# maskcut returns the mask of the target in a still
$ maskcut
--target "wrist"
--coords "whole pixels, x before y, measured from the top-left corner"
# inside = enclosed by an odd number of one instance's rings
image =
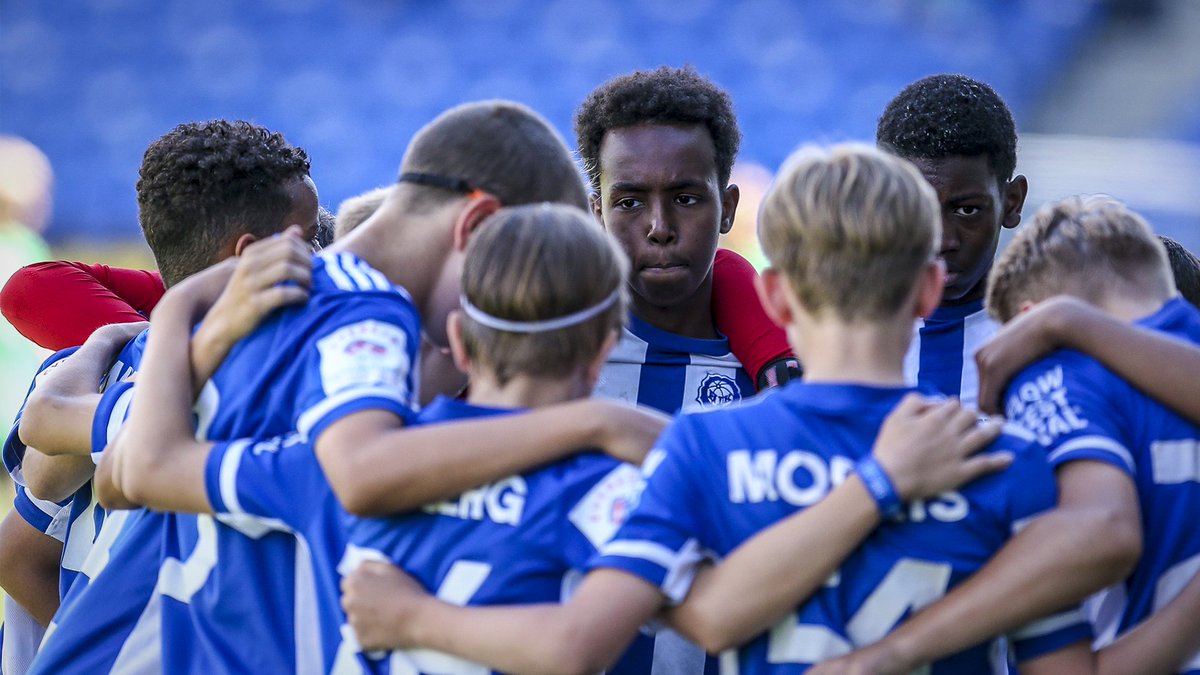
[[[883,466],[873,454],[867,454],[857,461],[855,468],[855,472],[874,501],[882,518],[886,519],[898,513],[902,509],[901,494]]]

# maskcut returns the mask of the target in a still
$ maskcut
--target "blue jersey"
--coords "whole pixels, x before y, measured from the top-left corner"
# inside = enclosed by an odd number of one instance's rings
[[[77,578],[104,519],[104,511],[97,502],[91,481],[88,481],[71,497],[60,505],[63,510],[50,514],[54,509],[47,502],[33,499],[23,487],[17,493],[16,508],[29,523],[46,533],[58,536],[64,544],[60,570],[60,598],[64,598]],[[100,392],[127,379],[132,375],[140,361],[148,333],[143,331],[125,346],[98,385]],[[17,435],[17,427],[15,423],[4,450],[6,467],[19,485],[23,484],[21,472],[25,447]],[[74,348],[53,354],[40,368],[38,376],[73,352]],[[37,377],[29,392],[36,387]]]
[[[905,373],[907,382],[928,391],[935,391],[946,396],[958,397],[964,406],[977,407],[979,380],[974,353],[998,331],[998,324],[987,315],[983,299],[960,305],[939,307],[929,318],[918,322],[914,330],[914,338],[905,359]]]
[[[468,491],[451,500],[426,506],[423,511],[387,518],[351,519],[350,544],[342,571],[347,573],[366,558],[393,561],[442,600],[461,605],[498,605],[561,601],[599,545],[609,539],[640,493],[643,485],[637,468],[596,453],[588,453]],[[422,650],[391,653],[366,664],[369,671],[380,673],[488,673],[486,669],[443,654]],[[460,420],[510,412],[440,398],[419,415],[420,423]],[[643,638],[613,672],[651,673],[652,643]]]
[[[1200,427],[1146,396],[1093,359],[1077,352],[1059,351],[1024,371],[1010,385],[1006,402],[1006,416],[1030,429],[1045,447],[1052,466],[1076,460],[1102,461],[1127,474],[1137,487],[1144,544],[1140,560],[1128,578],[1088,601],[1099,648],[1131,629],[1173,599],[1200,570],[1200,529],[1195,518],[1200,508]],[[1181,298],[1174,298],[1139,324],[1200,345],[1200,313]],[[1200,672],[1200,652],[1190,659],[1185,672]]]
[[[907,393],[907,389],[853,385],[794,383],[734,409],[682,416],[669,427],[644,466],[649,481],[637,508],[593,565],[624,570],[658,586],[670,601],[683,600],[698,563],[708,555],[724,556],[754,534],[799,510],[815,504],[851,472],[856,461],[869,452],[884,418]],[[1023,522],[1055,504],[1056,482],[1037,444],[1006,434],[992,448],[1012,450],[1017,458],[1007,470],[931,500],[911,503],[902,517],[884,523],[842,564],[837,573],[790,617],[746,645],[721,655],[722,672],[750,674],[794,672],[880,639],[915,610],[933,601],[984,565]],[[1086,625],[1078,613],[1066,628],[1056,619],[1030,627],[1016,642],[1019,658],[1031,658],[1086,636]],[[980,646],[933,664],[933,673],[980,673],[1003,668],[1003,658],[991,656],[988,646]]]
[[[604,365],[595,389],[596,396],[639,404],[673,415],[678,413],[724,406],[752,396],[755,391],[752,381],[730,350],[727,339],[706,340],[681,336],[658,329],[630,314],[628,326]]]
[[[204,388],[197,403],[198,434],[209,439],[268,438],[298,430],[302,438],[315,440],[328,425],[355,412],[384,409],[406,419],[416,398],[416,362],[420,340],[419,318],[408,295],[363,261],[347,253],[328,252],[315,257],[310,297],[306,305],[282,309],[234,347],[221,368]],[[168,515],[158,590],[162,595],[164,670],[171,673],[250,672],[321,672],[324,660],[315,658],[311,639],[317,632],[306,602],[297,602],[297,588],[312,571],[295,535],[259,517]]]

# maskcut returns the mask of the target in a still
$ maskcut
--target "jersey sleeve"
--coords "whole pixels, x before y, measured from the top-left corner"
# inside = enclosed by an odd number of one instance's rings
[[[768,363],[793,356],[784,331],[772,321],[763,308],[753,283],[758,273],[746,259],[731,251],[719,248],[714,261],[713,276],[712,307],[714,322],[718,330],[728,337],[731,350],[754,381],[758,382],[760,374]]]
[[[5,468],[16,484],[23,485],[24,482],[21,471],[26,446],[19,436],[19,425],[24,413],[25,404],[45,374],[77,350],[77,347],[59,351],[47,358],[39,367],[38,371],[30,385],[20,408],[17,413],[3,447],[3,461]]]
[[[337,323],[320,333],[306,355],[306,377],[299,396],[295,427],[305,438],[315,440],[327,426],[347,415],[364,410],[381,409],[395,413],[408,423],[412,420],[417,399],[418,351],[420,347],[420,327],[414,307],[397,294],[381,302],[361,303],[340,315]]]
[[[91,449],[93,461],[98,465],[105,450],[114,439],[127,418],[134,393],[134,383],[130,381],[122,381],[107,388],[103,393],[92,420]]]
[[[13,275],[0,292],[0,310],[8,321],[24,336],[42,347],[59,349],[82,344],[93,331],[106,324],[144,321],[165,291],[161,278],[156,272],[123,269],[75,262],[53,261],[26,266]]]
[[[594,456],[584,455],[571,465],[563,477],[559,502],[565,511],[565,516],[560,519],[562,529],[561,550],[567,569],[583,570],[601,548],[611,540],[639,500],[645,484],[639,469],[632,465]]]
[[[60,542],[65,542],[69,513],[69,506],[70,498],[61,503],[57,503],[39,499],[30,494],[23,484],[15,484],[14,508],[23,519],[34,528],[56,539]]]
[[[1110,464],[1132,477],[1135,472],[1133,457],[1126,444],[1125,420],[1133,404],[1129,386],[1098,364],[1077,354],[1065,352],[1045,360],[1021,373],[1009,387],[1006,399],[1006,417],[1029,431],[1046,451],[1049,463],[1055,467],[1073,460],[1092,460]]]
[[[699,565],[705,558],[697,509],[703,501],[693,477],[703,469],[695,451],[697,440],[685,415],[670,425],[642,467],[647,484],[639,502],[625,522],[589,565],[589,569],[604,568],[618,569],[639,577],[659,588],[669,601],[677,604],[683,600],[690,588]]]
[[[311,447],[296,434],[257,441],[244,439],[216,444],[210,452],[205,469],[205,484],[210,504],[217,515],[246,516],[278,522],[295,532],[304,532],[311,517],[329,495],[329,488]]]

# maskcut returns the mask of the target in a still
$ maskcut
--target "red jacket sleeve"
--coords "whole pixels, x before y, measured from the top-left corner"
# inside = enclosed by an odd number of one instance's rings
[[[42,347],[57,350],[82,344],[94,330],[104,325],[145,320],[165,291],[161,278],[157,272],[117,268],[73,262],[54,261],[25,266],[11,277],[0,292],[0,312],[24,336]]]
[[[718,249],[715,258],[713,276],[712,307],[715,325],[719,331],[728,337],[732,353],[739,359],[748,373],[757,381],[764,366],[775,360],[792,356],[792,351],[787,341],[786,333],[769,318],[762,306],[754,286],[757,270],[744,258],[730,250]]]

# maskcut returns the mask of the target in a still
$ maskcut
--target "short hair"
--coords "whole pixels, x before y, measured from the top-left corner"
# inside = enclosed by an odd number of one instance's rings
[[[260,238],[279,232],[288,224],[283,222],[292,206],[288,185],[307,176],[311,165],[305,151],[288,143],[282,135],[248,122],[216,120],[181,124],[151,144],[145,152],[136,185],[140,223],[166,285],[173,284],[217,262],[221,250],[234,238],[246,232]]]
[[[911,163],[865,145],[847,144],[825,148],[807,145],[790,156],[764,200],[760,216],[759,237],[771,265],[782,271],[806,310],[818,316],[830,313],[845,321],[876,321],[888,318],[902,310],[921,270],[933,260],[940,246],[941,228],[938,201],[932,188]]]
[[[462,104],[444,112],[417,132],[407,149],[401,164],[401,174],[424,174],[450,180],[493,195],[505,206],[544,202],[563,203],[586,208],[587,198],[578,169],[563,139],[544,118],[526,106],[511,101],[493,100]],[[453,188],[402,182],[407,209],[421,211],[437,207],[462,194]]]
[[[1196,256],[1177,241],[1164,235],[1159,235],[1159,239],[1164,246],[1177,290],[1190,303],[1200,309],[1200,260]]]
[[[326,247],[333,242],[336,223],[336,219],[335,215],[323,206],[318,206],[318,216],[316,232],[313,239],[313,243],[318,250]]]
[[[1012,114],[1000,96],[987,84],[962,75],[943,74],[926,77],[907,86],[887,105],[878,122],[876,139],[879,146],[892,153],[905,158],[938,160],[953,156],[986,156],[990,168],[1000,181],[1010,181],[1015,171],[1017,137]]]
[[[994,264],[988,282],[987,308],[997,321],[1007,322],[1017,315],[1023,302],[1038,302],[1057,294],[1070,294],[1097,305],[1111,291],[1132,287],[1148,292],[1168,296],[1174,292],[1165,250],[1143,218],[1115,199],[1104,195],[1072,196],[1043,205],[1031,223],[1020,230]]]
[[[595,316],[571,326],[546,332],[518,333],[489,328],[465,315],[462,321],[464,343],[469,356],[492,373],[502,385],[518,375],[559,379],[595,358],[608,335],[622,326],[625,319],[625,281],[628,263],[623,253],[590,215],[579,208],[544,203],[502,209],[489,217],[469,240],[462,280],[463,297],[482,312],[503,320],[527,322],[559,318],[597,306],[616,293],[616,300]]]
[[[705,126],[713,142],[716,169],[721,188],[727,185],[740,144],[741,137],[731,98],[728,94],[689,66],[678,68],[663,66],[653,70],[641,70],[609,80],[589,94],[576,112],[574,124],[578,148],[593,189],[599,190],[601,168],[599,156],[604,135],[611,130],[646,123],[673,124],[697,124]]]

